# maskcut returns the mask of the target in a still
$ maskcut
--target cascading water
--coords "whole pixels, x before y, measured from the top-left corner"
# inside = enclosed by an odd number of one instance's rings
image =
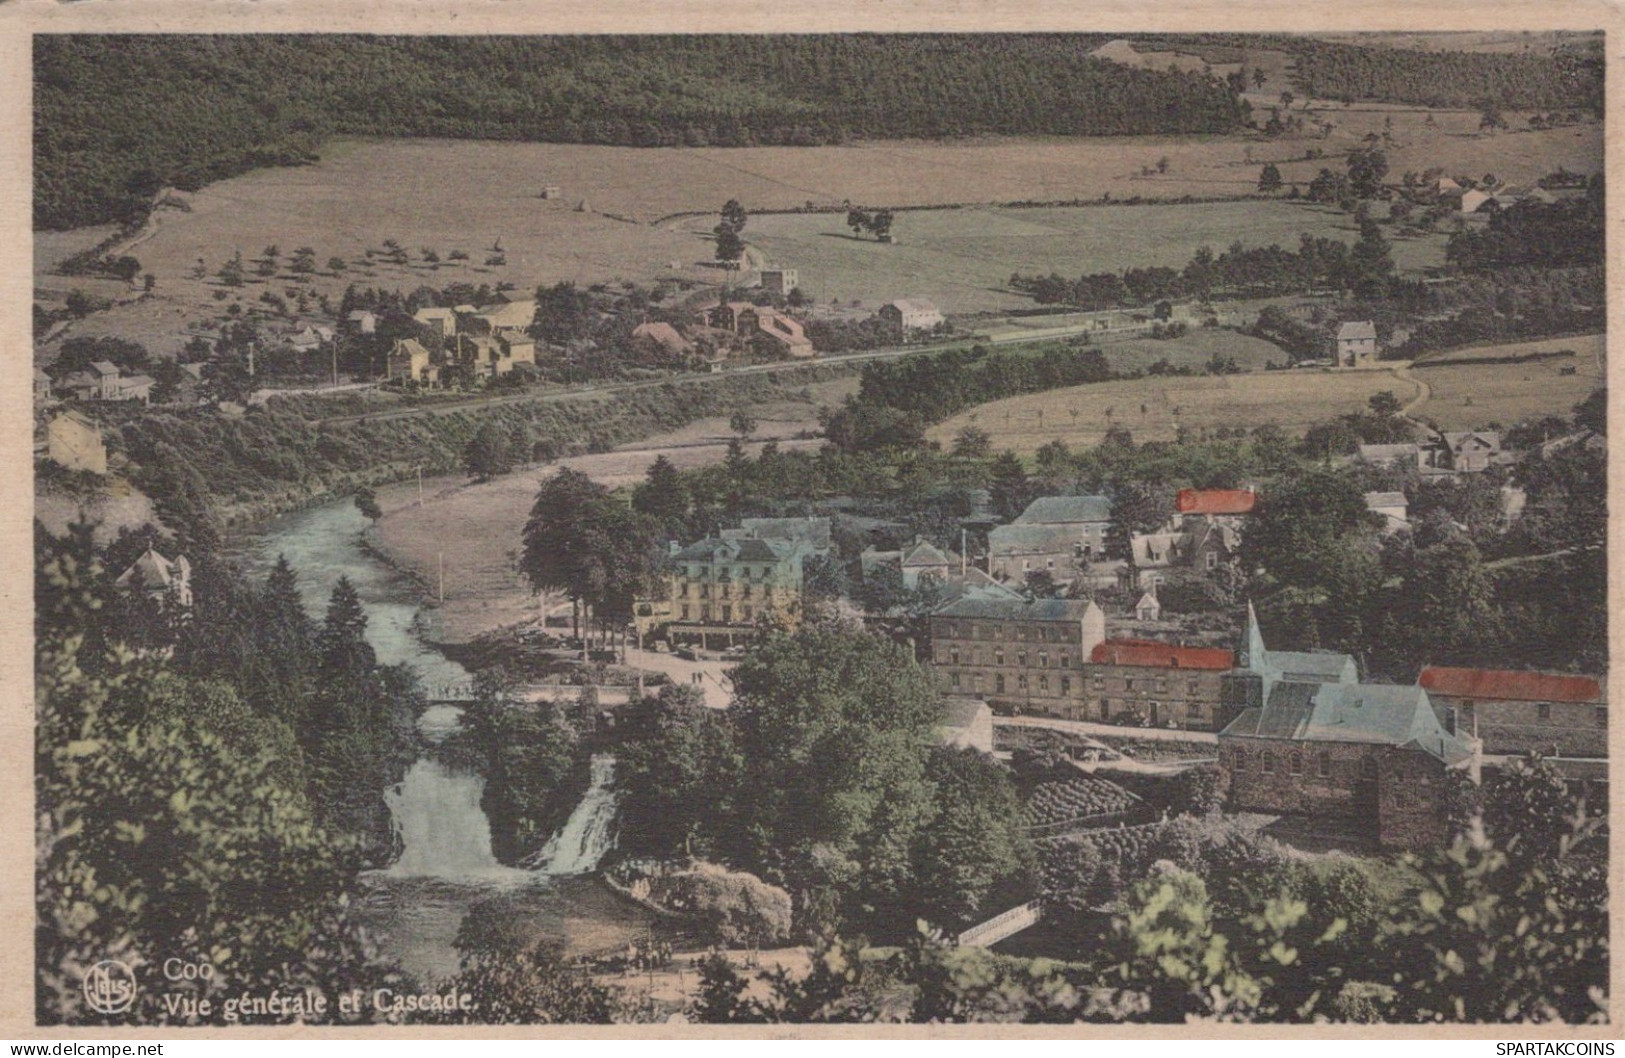
[[[595,870],[605,854],[615,845],[614,822],[618,801],[613,786],[615,757],[599,754],[591,758],[591,783],[582,800],[558,833],[553,836],[536,857],[540,870],[547,875],[581,874]]]
[[[469,910],[489,898],[505,901],[505,910],[581,951],[614,950],[649,929],[646,918],[584,877],[613,845],[614,804],[612,756],[593,757],[591,786],[570,819],[528,869],[503,867],[492,854],[490,824],[480,804],[485,782],[479,774],[452,767],[431,752],[413,764],[400,783],[384,792],[402,847],[398,860],[388,868],[367,873],[368,891],[361,910],[384,956],[422,982],[443,980],[458,972],[460,956],[455,941]],[[347,499],[282,518],[240,542],[239,554],[252,574],[262,577],[283,553],[296,569],[306,608],[319,615],[341,573],[355,584],[368,616],[368,637],[382,661],[411,663],[428,687],[468,683],[467,670],[423,646],[417,635],[418,602],[409,585],[358,545],[365,520]],[[429,741],[440,742],[459,727],[461,709],[437,704],[420,717],[419,728]]]
[[[456,770],[431,757],[423,757],[413,764],[400,784],[384,792],[402,849],[399,859],[384,872],[388,877],[437,879],[467,883],[516,883],[531,880],[531,873],[501,865],[493,855],[489,821],[480,805],[485,781],[475,773]],[[439,742],[458,725],[459,710],[453,706],[432,706],[420,720],[420,730],[432,741]]]

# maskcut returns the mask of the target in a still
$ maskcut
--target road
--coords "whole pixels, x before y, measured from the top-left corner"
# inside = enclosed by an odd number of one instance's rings
[[[1060,731],[1087,737],[1098,736],[1110,736],[1152,741],[1182,741],[1217,745],[1217,737],[1215,733],[1175,729],[1130,727],[1101,723],[1032,716],[1010,717],[995,716],[994,724],[998,726],[1034,727]]]

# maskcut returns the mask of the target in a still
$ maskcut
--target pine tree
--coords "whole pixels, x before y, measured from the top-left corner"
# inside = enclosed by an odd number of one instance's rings
[[[324,622],[316,638],[316,650],[321,674],[325,680],[364,677],[376,668],[377,657],[365,636],[368,618],[353,584],[347,576],[341,576],[331,595]]]

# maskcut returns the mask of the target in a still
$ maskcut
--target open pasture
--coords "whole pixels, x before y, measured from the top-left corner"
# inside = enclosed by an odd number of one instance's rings
[[[1287,202],[1237,201],[1229,202],[1030,208],[978,207],[897,213],[893,244],[853,236],[842,214],[786,214],[752,217],[744,237],[772,263],[798,269],[801,285],[819,301],[860,302],[872,308],[896,296],[928,297],[950,314],[1002,310],[1033,304],[1029,298],[1006,287],[1011,273],[1077,275],[1137,267],[1182,268],[1203,244],[1219,251],[1236,242],[1254,246],[1275,244],[1295,249],[1303,232],[1353,243],[1359,235],[1350,217],[1332,208]],[[1444,263],[1444,236],[1392,241],[1396,266],[1411,272]],[[686,226],[697,240],[715,221],[711,217],[693,219]]]
[[[1097,444],[1112,426],[1127,428],[1136,442],[1174,440],[1180,427],[1210,432],[1222,427],[1252,429],[1271,422],[1290,435],[1300,435],[1311,425],[1347,412],[1364,411],[1372,394],[1388,389],[1406,403],[1418,394],[1418,385],[1389,371],[1297,370],[1210,377],[1153,377],[1080,386],[1000,400],[970,409],[930,429],[928,437],[948,447],[961,429],[971,425],[990,433],[994,447],[1029,456],[1047,442],[1060,440],[1076,450]]]
[[[303,289],[335,299],[349,282],[398,289],[507,282],[522,290],[566,279],[580,284],[670,278],[716,282],[707,232],[723,202],[736,197],[751,211],[860,204],[866,207],[1143,198],[1214,197],[1253,193],[1262,164],[1273,160],[1289,183],[1306,184],[1321,167],[1343,168],[1342,154],[1393,118],[1390,174],[1433,167],[1524,183],[1561,166],[1588,173],[1601,167],[1601,126],[1478,136],[1476,113],[1439,111],[1428,129],[1424,112],[1310,105],[1310,112],[1333,121],[1331,135],[1265,141],[1250,135],[1076,139],[984,139],[952,142],[880,141],[814,148],[630,148],[583,145],[431,140],[335,140],[310,167],[264,169],[211,185],[189,197],[190,211],[164,210],[153,230],[127,249],[157,281],[152,296],[78,322],[69,334],[117,334],[169,353],[238,304],[243,314],[257,307],[261,293]],[[913,292],[962,310],[1022,303],[997,290],[1014,270],[1080,272],[1151,263],[1182,264],[1196,244],[1295,242],[1299,231],[1336,228],[1348,221],[1328,213],[1317,219],[1306,207],[1221,202],[1210,206],[1016,210],[980,209],[901,216],[891,256],[878,259],[875,244],[850,240],[841,213],[752,217],[744,238],[775,263],[799,268],[816,295],[876,303]],[[65,253],[94,244],[101,230],[44,235],[36,241],[36,286],[70,289],[74,281],[47,272]],[[1396,260],[1410,268],[1440,252],[1435,240],[1395,243]],[[318,271],[302,283],[286,272],[287,257],[302,245],[314,248]],[[239,250],[245,260],[246,285],[224,289],[214,273]],[[274,243],[284,266],[269,283],[255,274],[256,258]],[[391,238],[411,257],[406,267],[365,256]],[[438,267],[422,259],[425,247],[440,256]],[[559,187],[559,198],[541,199],[544,186]],[[503,264],[485,264],[500,243]],[[347,264],[341,273],[327,266],[334,256]],[[1303,159],[1311,147],[1328,157]],[[200,258],[207,275],[192,277]]]
[[[1484,346],[1441,353],[1433,360],[1449,362],[1438,366],[1417,365],[1410,373],[1430,389],[1430,397],[1417,410],[1418,415],[1434,421],[1443,429],[1456,430],[1512,425],[1522,420],[1549,415],[1566,415],[1605,381],[1604,338],[1600,335]],[[1516,363],[1494,362],[1505,358],[1570,350],[1576,355]]]

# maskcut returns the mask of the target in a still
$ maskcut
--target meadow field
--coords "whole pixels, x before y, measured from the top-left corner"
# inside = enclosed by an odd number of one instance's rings
[[[1561,166],[1588,173],[1601,167],[1601,125],[1478,136],[1476,113],[1435,110],[1435,127],[1424,126],[1426,111],[1298,103],[1292,111],[1334,123],[1332,134],[1264,141],[1256,135],[1071,139],[978,139],[950,142],[882,141],[809,148],[637,148],[479,141],[345,140],[331,142],[313,166],[265,169],[211,185],[188,197],[189,210],[163,209],[153,230],[127,249],[157,280],[153,294],[74,324],[69,334],[119,334],[165,354],[220,319],[233,302],[247,312],[265,291],[338,295],[349,282],[407,290],[460,283],[510,283],[519,291],[567,279],[582,284],[667,278],[714,284],[708,219],[731,197],[751,210],[968,204],[984,208],[902,216],[889,257],[849,237],[839,213],[752,217],[743,238],[771,261],[800,269],[817,296],[877,303],[910,293],[937,298],[957,312],[1024,303],[996,289],[1014,270],[1075,272],[1143,263],[1181,264],[1195,245],[1296,240],[1299,230],[1336,230],[1347,221],[1302,207],[1256,203],[1111,208],[1006,210],[993,203],[1233,196],[1253,193],[1262,164],[1274,161],[1288,183],[1306,184],[1322,166],[1342,169],[1342,155],[1391,119],[1390,173],[1431,168],[1525,182]],[[39,236],[35,244],[36,285],[48,303],[92,282],[51,274],[52,264],[107,235],[105,228]],[[315,250],[318,272],[301,283],[284,271],[266,283],[252,265],[269,244],[285,258],[302,245]],[[1416,267],[1440,252],[1432,239],[1394,245],[1401,266]],[[246,285],[224,289],[214,274],[237,251],[246,261]],[[366,254],[392,238],[408,252],[411,264],[398,267]],[[541,199],[544,186],[557,186],[559,198]],[[425,248],[441,257],[438,266],[422,259]],[[326,267],[335,256],[347,264],[342,272]],[[503,263],[486,265],[499,245]]]
[[[1407,403],[1420,393],[1419,385],[1388,370],[1338,372],[1318,369],[1254,373],[1228,376],[1150,377],[1067,388],[991,402],[962,412],[928,431],[927,437],[948,447],[961,429],[972,425],[991,434],[994,447],[1029,456],[1047,442],[1059,440],[1076,449],[1096,445],[1113,425],[1128,429],[1136,442],[1175,440],[1180,426],[1197,432],[1274,423],[1289,435],[1301,435],[1309,426],[1344,413],[1365,410],[1370,396],[1386,389]]]
[[[745,238],[773,264],[797,268],[802,286],[820,302],[834,300],[874,307],[898,296],[927,297],[949,314],[997,311],[1032,305],[1031,298],[1006,287],[1011,273],[1066,275],[1159,266],[1181,269],[1200,246],[1221,250],[1236,242],[1254,246],[1276,244],[1295,250],[1302,232],[1353,243],[1359,235],[1351,217],[1331,207],[1281,201],[1236,201],[1228,202],[1032,208],[985,206],[898,213],[892,245],[854,236],[840,213],[762,215],[751,220]],[[1391,241],[1397,268],[1408,273],[1444,265],[1445,235]],[[691,219],[682,226],[697,239],[715,223],[708,217]]]
[[[1458,430],[1511,425],[1519,421],[1547,415],[1564,415],[1607,381],[1602,334],[1530,342],[1480,346],[1446,352],[1415,366],[1409,374],[1429,388],[1429,398],[1415,410],[1418,415],[1436,422],[1443,429]],[[1575,355],[1517,363],[1486,362],[1524,355],[1572,351]]]

